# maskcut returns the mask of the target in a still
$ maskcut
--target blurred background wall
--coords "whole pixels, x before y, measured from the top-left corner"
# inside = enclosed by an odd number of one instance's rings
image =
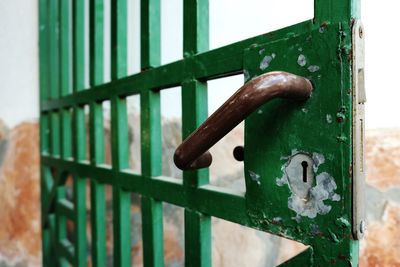
[[[39,182],[38,119],[38,33],[37,0],[0,0],[0,250],[0,266],[40,266]],[[398,24],[397,14],[400,4],[395,1],[364,1],[362,5],[362,16],[366,31],[366,83],[367,89],[366,132],[368,173],[367,183],[368,233],[361,246],[361,266],[400,266],[400,166],[400,121],[396,115],[400,113],[400,89],[396,82],[400,53],[400,38],[395,29]],[[256,35],[296,23],[313,17],[313,0],[248,0],[244,1],[210,0],[210,49],[218,47]],[[213,266],[272,266],[292,256],[305,247],[300,244],[233,224],[213,219]],[[179,177],[181,173],[172,165],[172,153],[181,140],[179,119],[181,115],[179,88],[162,91],[163,139],[163,174]],[[212,183],[243,190],[242,166],[233,160],[230,154],[234,146],[243,142],[243,128],[242,124],[213,148],[213,154],[219,154],[216,159],[229,158],[223,161],[216,161],[211,169]],[[162,64],[182,59],[182,0],[162,0]],[[168,266],[179,266],[183,265],[182,209],[165,204],[165,257]],[[139,56],[139,0],[128,0],[130,17],[128,38],[129,42],[129,74],[139,71],[140,63],[136,60]],[[209,112],[211,113],[243,83],[243,75],[209,81]],[[132,252],[133,262],[139,266],[141,262],[140,217],[139,196],[132,196],[133,241]],[[134,155],[140,143],[140,136],[135,125],[138,125],[138,98],[130,106],[131,150]],[[105,50],[109,51],[109,28],[105,28],[106,37]],[[137,155],[136,160],[131,164],[138,168],[141,156]],[[105,66],[109,61],[109,54],[105,52]],[[107,11],[110,1],[105,1]],[[106,22],[110,19],[106,11]],[[105,69],[107,79],[109,71]]]

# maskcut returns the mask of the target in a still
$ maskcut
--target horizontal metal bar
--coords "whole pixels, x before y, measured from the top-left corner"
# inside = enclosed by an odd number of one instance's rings
[[[68,160],[64,160],[47,156],[42,156],[41,159],[42,164],[55,167],[62,172],[66,172],[91,179],[95,179],[99,182],[119,186],[123,189],[162,201],[201,212],[205,214],[245,225],[249,224],[246,212],[244,192],[240,192],[226,189],[210,185],[205,185],[198,188],[191,188],[187,189],[183,187],[182,180],[176,178],[159,176],[150,178],[135,174],[128,170],[117,171],[101,166],[93,166],[86,162],[76,163]],[[190,193],[185,191],[190,189]],[[215,203],[220,203],[220,205],[215,205]]]
[[[58,201],[57,206],[58,212],[62,215],[66,216],[68,219],[73,220],[74,220],[74,204],[66,199],[62,199]]]
[[[41,111],[46,112],[59,109],[88,104],[93,101],[99,102],[110,99],[116,96],[125,96],[139,94],[143,91],[150,90],[161,90],[180,85],[184,80],[189,79],[208,80],[236,74],[241,72],[243,68],[243,56],[244,50],[256,43],[266,44],[275,42],[294,34],[300,34],[313,28],[313,21],[306,21],[270,33],[264,34],[235,43],[190,57],[165,65],[147,70],[130,76],[74,93],[70,95],[56,99],[42,101],[41,106]]]

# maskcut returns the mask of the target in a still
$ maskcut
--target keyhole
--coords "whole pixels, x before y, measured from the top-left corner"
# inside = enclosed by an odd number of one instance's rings
[[[308,162],[304,161],[302,161],[301,164],[303,168],[303,182],[306,183],[307,183],[307,174]]]

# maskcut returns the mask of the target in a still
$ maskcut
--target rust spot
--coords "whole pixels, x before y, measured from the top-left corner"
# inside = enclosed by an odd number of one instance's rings
[[[353,49],[349,49],[351,50],[348,52],[348,60],[351,61],[352,61],[353,55]]]
[[[326,21],[322,22],[323,23],[319,26],[322,28],[326,28],[328,26],[328,22]]]
[[[352,177],[353,175],[353,167],[351,163],[349,166],[348,173],[349,173],[349,177]]]
[[[345,255],[341,254],[339,254],[338,257],[338,259],[342,261],[346,261],[346,259]]]
[[[282,223],[282,221],[280,220],[273,220],[272,219],[271,224],[276,225],[281,225]]]

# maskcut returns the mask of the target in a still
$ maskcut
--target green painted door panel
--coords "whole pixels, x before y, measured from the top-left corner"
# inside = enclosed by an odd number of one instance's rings
[[[244,71],[247,80],[266,72],[275,71],[285,71],[310,79],[314,87],[312,95],[307,101],[301,102],[290,100],[275,100],[262,106],[245,121],[245,155],[246,205],[248,216],[253,227],[311,245],[315,255],[322,255],[322,259],[316,258],[319,264],[334,262],[338,265],[347,266],[348,262],[355,264],[357,260],[353,258],[352,251],[357,249],[357,242],[351,240],[352,202],[351,186],[352,172],[352,109],[351,60],[351,34],[350,25],[345,23],[325,23],[321,26],[311,27],[303,33],[289,33],[281,39],[264,45],[256,45],[246,50],[244,57]],[[312,179],[304,189],[302,161],[309,156],[308,168],[312,168],[307,173],[305,179]]]

